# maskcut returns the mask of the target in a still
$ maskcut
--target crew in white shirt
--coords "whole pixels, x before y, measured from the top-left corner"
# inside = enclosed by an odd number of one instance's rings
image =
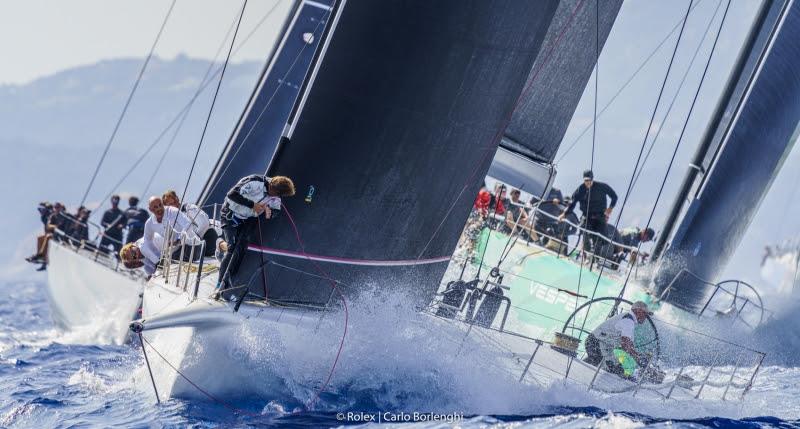
[[[180,200],[177,194],[174,190],[167,190],[162,197],[163,205],[167,207],[172,207],[180,209],[188,218],[192,224],[192,228],[198,237],[202,238],[205,243],[204,256],[214,256],[215,252],[222,244],[216,230],[211,225],[208,214],[203,210],[194,204],[188,203],[181,204]],[[223,249],[227,247],[222,245]]]
[[[618,373],[620,368],[614,357],[614,349],[623,349],[642,366],[644,362],[643,357],[636,351],[634,340],[635,325],[644,323],[648,316],[653,314],[649,310],[647,304],[641,301],[637,301],[632,306],[630,311],[621,313],[608,319],[597,327],[586,339],[585,344],[587,355],[586,362],[592,365],[605,364],[607,370],[614,373]]]

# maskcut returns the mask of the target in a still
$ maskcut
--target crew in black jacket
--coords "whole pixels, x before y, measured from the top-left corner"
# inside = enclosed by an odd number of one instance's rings
[[[570,204],[560,216],[558,220],[563,221],[567,216],[573,212],[576,204],[579,204],[580,209],[583,214],[586,229],[599,235],[591,234],[585,234],[584,239],[584,250],[591,248],[593,252],[596,248],[596,242],[601,239],[598,235],[604,236],[606,232],[607,220],[610,216],[618,198],[614,190],[606,183],[593,181],[593,173],[590,169],[583,172],[583,184],[578,187],[574,192]],[[610,198],[610,206],[608,203],[607,198]]]
[[[101,224],[105,229],[100,244],[101,249],[107,249],[107,245],[111,245],[114,250],[114,254],[117,255],[122,247],[123,234],[123,230],[127,223],[124,213],[118,207],[120,199],[118,195],[111,196],[111,208],[105,211],[101,220]]]
[[[128,201],[129,203],[129,208],[124,213],[127,223],[128,230],[125,243],[130,243],[136,241],[143,236],[145,223],[150,216],[147,210],[138,207],[139,199],[135,196],[131,196]]]
[[[220,265],[218,282],[214,297],[219,298],[222,291],[232,288],[232,283],[247,249],[251,230],[262,214],[267,219],[273,218],[272,210],[281,210],[281,197],[288,197],[295,194],[295,189],[292,180],[284,176],[276,176],[271,178],[259,175],[250,175],[242,178],[227,194],[221,212],[223,237],[227,243],[227,250]]]

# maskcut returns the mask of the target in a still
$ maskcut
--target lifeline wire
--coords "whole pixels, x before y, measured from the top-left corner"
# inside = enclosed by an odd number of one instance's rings
[[[104,150],[91,178],[86,190],[81,200],[80,206],[83,206],[109,150],[113,142],[125,115],[149,62],[153,55],[155,49],[177,0],[173,0],[162,23],[157,35],[145,60],[140,70],[138,75],[125,103],[122,111],[108,140]]]
[[[674,62],[679,45],[682,38],[689,15],[692,9],[691,7],[694,0],[690,0],[684,18],[682,26],[677,39],[664,77],[661,86],[646,132],[644,136],[634,169],[631,176],[615,225],[617,229],[629,197],[634,178],[642,157],[655,117],[659,105]],[[590,302],[594,300],[605,267],[602,263],[597,279]],[[591,303],[587,309],[587,317],[585,317],[581,328],[583,330],[585,326],[591,306]]]

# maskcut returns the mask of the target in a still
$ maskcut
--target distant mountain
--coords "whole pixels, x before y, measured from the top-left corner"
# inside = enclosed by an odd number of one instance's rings
[[[0,245],[0,260],[18,264],[19,256],[33,251],[33,244],[21,239],[39,231],[40,227],[35,206],[40,200],[61,201],[71,208],[79,203],[141,66],[143,59],[117,59],[71,69],[22,85],[0,85],[0,147],[3,151],[0,161],[0,180],[3,190],[0,206],[4,214],[0,229],[5,244]],[[96,205],[109,191],[140,195],[150,178],[155,175],[150,193],[160,193],[169,188],[183,190],[217,82],[213,80],[194,105],[161,171],[156,173],[154,169],[172,134],[172,129],[117,190],[111,187],[191,99],[211,62],[179,56],[173,60],[152,59],[88,199]],[[228,65],[193,177],[190,192],[195,195],[219,155],[255,84],[261,68],[261,64],[251,62]]]

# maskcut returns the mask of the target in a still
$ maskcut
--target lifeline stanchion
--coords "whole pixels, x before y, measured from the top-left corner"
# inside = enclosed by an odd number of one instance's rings
[[[158,404],[161,404],[160,399],[150,364],[146,351],[144,340],[141,332],[137,332],[146,364],[150,378],[153,388],[156,399]]]

